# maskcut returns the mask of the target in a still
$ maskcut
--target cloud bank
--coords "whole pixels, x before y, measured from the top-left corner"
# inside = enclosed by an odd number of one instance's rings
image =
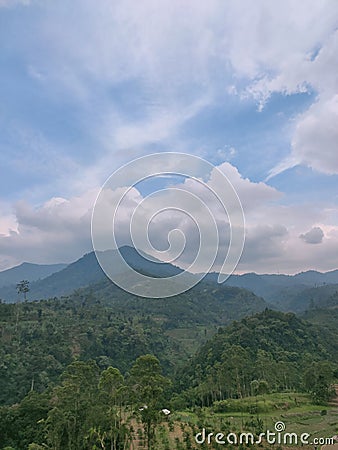
[[[336,267],[337,233],[337,212],[338,136],[337,132],[338,106],[338,4],[333,0],[298,2],[290,0],[281,2],[238,0],[222,1],[165,0],[160,3],[149,0],[137,3],[131,0],[103,1],[76,0],[66,5],[64,1],[52,2],[4,0],[0,2],[2,55],[5,64],[0,85],[2,104],[0,111],[0,166],[1,170],[0,233],[1,264],[3,268],[26,260],[40,262],[71,261],[90,249],[90,215],[96,192],[113,170],[133,158],[156,151],[181,151],[199,155],[219,164],[236,187],[243,204],[247,221],[247,242],[239,270],[278,271],[292,272],[309,268],[330,269]],[[154,225],[154,231],[159,245],[165,245]],[[167,230],[178,219],[168,218]],[[306,245],[317,240],[319,245]]]
[[[300,210],[294,207],[279,205],[282,194],[275,189],[262,182],[257,183],[242,177],[236,168],[229,163],[224,163],[219,167],[232,183],[241,198],[246,218],[246,245],[237,271],[243,272],[254,269],[258,272],[272,272],[283,271],[290,274],[312,266],[325,271],[335,266],[338,247],[338,227],[331,225],[329,215],[316,211],[310,205]],[[23,259],[32,260],[31,254],[38,255],[36,262],[50,263],[57,261],[72,261],[91,249],[90,232],[91,209],[98,191],[89,191],[81,196],[68,199],[54,198],[38,208],[33,207],[25,202],[17,203],[14,215],[17,225],[5,235],[0,236],[1,263],[5,266],[10,260],[13,264]],[[194,257],[199,244],[198,233],[195,223],[182,213],[168,212],[154,219],[149,229],[149,236],[154,247],[162,251],[168,248],[168,236],[171,230],[180,229],[187,238],[185,254],[175,262],[185,268]],[[192,192],[208,205],[221,231],[219,255],[213,270],[220,270],[221,255],[225,255],[228,247],[229,232],[227,218],[215,199],[196,182],[187,180],[171,186]],[[117,217],[118,225],[118,234],[117,238],[119,245],[131,244],[129,229],[130,220],[135,209],[145,198],[138,189],[133,188],[122,204]],[[170,202],[171,191],[167,188],[160,198],[155,198],[149,207],[158,210]],[[217,185],[211,172],[207,185],[216,191],[223,188]],[[200,222],[205,219],[197,209],[196,216]],[[327,228],[325,241],[322,227]],[[310,227],[310,231],[304,233],[300,231]],[[313,225],[314,221],[323,225]],[[316,246],[306,244],[322,244]]]

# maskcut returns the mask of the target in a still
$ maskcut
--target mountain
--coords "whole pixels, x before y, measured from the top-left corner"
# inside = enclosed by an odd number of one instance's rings
[[[301,313],[308,310],[317,309],[322,309],[324,308],[338,306],[338,284],[327,284],[317,287],[312,287],[304,289],[297,287],[291,287],[280,292],[279,300],[275,305],[277,308],[285,311],[291,311],[297,313]]]
[[[27,296],[27,300],[32,300],[57,296],[64,295],[71,292],[75,289],[89,284],[103,278],[103,273],[97,261],[94,253],[91,253],[84,256],[75,262],[70,264],[59,271],[50,274],[41,280],[33,281],[30,284],[30,290]],[[17,300],[15,285],[0,287],[0,298],[8,302],[13,302]]]
[[[24,262],[24,263],[9,269],[0,272],[0,287],[11,285],[15,285],[17,283],[22,280],[35,281],[46,277],[65,268],[68,265],[64,264],[57,264],[43,265]]]
[[[239,288],[200,282],[191,289],[168,299],[147,298],[143,299],[123,291],[109,280],[105,279],[88,287],[74,291],[67,299],[74,304],[90,302],[95,300],[98,304],[113,307],[116,314],[133,311],[133,313],[155,317],[158,322],[165,324],[166,329],[181,327],[207,325],[220,326],[265,309],[267,305],[265,301],[251,292],[244,289]]]
[[[50,275],[43,279],[31,283],[27,299],[32,300],[71,294],[76,289],[88,286],[106,278],[97,260],[95,253],[92,252],[85,255],[75,262],[70,264],[59,271]],[[137,271],[149,273],[155,276],[164,277],[172,276],[182,272],[180,269],[168,263],[163,263],[153,258],[151,262],[146,256],[139,253],[132,247],[125,246],[120,248],[120,252],[127,263]],[[16,301],[17,297],[15,285],[0,288],[0,298],[8,302]],[[101,257],[109,260],[113,267],[118,256],[117,250],[109,250],[101,252]]]
[[[302,303],[301,298],[308,298],[309,292],[307,292],[309,288],[317,288],[321,287],[325,288],[326,285],[338,284],[338,270],[323,273],[311,270],[294,275],[274,274],[261,274],[249,273],[241,275],[231,275],[226,282],[227,285],[249,289],[257,295],[262,297],[269,303],[281,310],[299,312],[299,304]],[[211,274],[212,279],[216,280],[216,274]],[[302,310],[307,309],[306,301],[304,301],[304,306]],[[297,297],[294,302],[291,299]]]
[[[97,261],[95,253],[91,252],[65,267],[63,265],[41,266],[25,263],[18,267],[0,273],[0,298],[8,302],[17,301],[17,296],[15,284],[22,279],[31,280],[30,291],[27,296],[28,300],[47,298],[71,294],[75,289],[82,288],[106,279],[106,277]],[[243,288],[251,291],[258,296],[264,298],[267,303],[280,310],[299,312],[306,310],[311,303],[311,293],[307,290],[323,287],[333,284],[338,284],[338,270],[325,273],[310,271],[304,272],[294,275],[272,274],[261,274],[249,273],[241,275],[231,275],[224,285],[228,286]],[[163,263],[153,258],[149,260],[147,255],[140,253],[131,247],[125,246],[120,248],[120,252],[128,264],[137,271],[159,277],[169,277],[180,273],[181,269],[169,263]],[[114,268],[115,262],[118,255],[117,250],[109,250],[101,253],[101,257],[109,260]],[[203,282],[215,284],[218,274],[212,273],[206,276]],[[1,282],[1,275],[9,280],[9,273],[12,277],[10,283],[6,282],[5,284]],[[36,271],[35,277],[29,273],[28,268]],[[45,268],[46,272],[39,271],[38,267]]]

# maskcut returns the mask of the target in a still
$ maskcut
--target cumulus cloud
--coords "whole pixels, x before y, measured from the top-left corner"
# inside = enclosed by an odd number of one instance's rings
[[[152,217],[156,211],[168,206],[168,210],[155,216],[149,229],[153,245],[158,248],[167,249],[169,232],[179,228],[187,238],[187,250],[181,261],[186,263],[191,260],[199,245],[198,227],[208,230],[210,216],[214,218],[219,231],[222,250],[225,255],[229,239],[228,215],[213,193],[225,188],[219,183],[224,182],[212,171],[205,185],[197,180],[189,179],[169,185],[165,190],[147,200],[136,188],[131,189],[120,205],[116,219],[118,233],[117,240],[119,245],[132,244],[129,234],[129,227],[134,210],[142,203],[137,224],[143,223],[144,217]],[[16,204],[14,215],[17,226],[0,237],[0,249],[3,257],[31,260],[33,254],[42,262],[63,261],[90,250],[90,218],[97,190],[91,190],[82,195],[67,199],[58,197],[52,198],[39,207],[34,207],[25,201],[21,201]],[[228,163],[219,166],[234,186],[243,203],[244,210],[248,211],[279,198],[281,193],[263,183],[254,183],[242,177],[236,168]],[[107,212],[109,207],[121,195],[118,189],[107,196],[107,205],[103,209]],[[187,213],[182,213],[172,208],[177,206]],[[5,230],[8,220],[0,222]],[[136,227],[136,236],[143,231]],[[233,205],[227,203],[226,208],[232,209]],[[193,194],[190,198],[186,193]],[[205,241],[204,245],[210,245]]]
[[[319,100],[310,107],[307,111],[297,118],[297,122],[291,144],[292,152],[287,158],[283,160],[274,168],[270,172],[268,179],[288,169],[300,164],[310,167],[318,171],[329,175],[338,174],[338,95],[336,95],[327,100]]]
[[[249,179],[243,177],[235,166],[227,162],[225,162],[218,167],[224,173],[235,188],[238,195],[241,201],[246,214],[251,210],[253,210],[262,204],[266,205],[270,203],[279,200],[283,195],[281,192],[263,182],[253,182]],[[213,176],[211,174],[210,184],[212,188],[213,185]]]
[[[15,216],[11,215],[4,215],[1,217],[0,228],[0,237],[7,236],[15,230],[16,230],[17,225],[16,221]]]
[[[103,232],[106,228],[105,238],[94,239],[100,250],[107,248],[111,242],[111,224],[103,223],[101,217],[106,217],[106,211],[118,202],[119,208],[115,219],[116,227],[116,239],[119,246],[132,243],[132,239],[128,236],[130,224],[134,244],[143,251],[155,257],[169,261],[173,261],[182,267],[190,267],[199,251],[205,252],[205,266],[194,267],[193,272],[207,270],[207,261],[209,256],[214,254],[217,259],[215,269],[220,269],[227,253],[230,236],[229,218],[233,232],[241,224],[238,215],[238,201],[226,184],[224,178],[219,172],[223,172],[234,187],[243,204],[244,210],[249,211],[267,202],[280,198],[280,193],[273,188],[263,183],[255,183],[243,178],[235,167],[228,163],[224,163],[216,169],[212,170],[209,176],[204,175],[201,179],[188,178],[181,182],[174,177],[173,182],[166,178],[164,188],[153,195],[143,197],[133,188],[119,203],[118,193],[107,188],[94,214],[98,217],[97,225]],[[166,170],[170,171],[170,167],[158,168],[154,166],[154,172]],[[239,241],[234,244],[239,254],[241,254],[241,244]],[[225,197],[225,205],[219,200]],[[147,239],[149,235],[150,244],[155,248],[148,245]],[[120,195],[124,193],[122,188]]]
[[[54,198],[38,206],[28,201],[17,203],[14,214],[5,211],[0,221],[0,246],[4,263],[31,260],[33,255],[42,262],[68,261],[90,249],[89,228],[93,194],[88,188],[97,186],[117,167],[128,159],[153,150],[155,143],[166,149],[186,151],[179,132],[182,127],[203,111],[230,95],[240,98],[253,98],[261,111],[273,94],[291,95],[306,92],[313,95],[312,104],[291,122],[290,155],[271,170],[270,177],[300,163],[327,174],[338,174],[337,145],[337,94],[338,34],[336,27],[338,16],[338,5],[330,0],[310,0],[305,4],[291,0],[281,3],[258,0],[253,7],[251,0],[198,2],[191,0],[165,0],[160,3],[149,0],[137,3],[131,0],[93,2],[89,0],[75,0],[66,9],[62,2],[38,3],[38,15],[33,1],[28,30],[35,30],[21,35],[18,24],[15,58],[25,63],[28,76],[51,102],[59,108],[61,98],[74,108],[64,123],[74,119],[92,147],[90,162],[83,170],[83,148],[75,157],[63,141],[52,145],[48,139],[20,123],[13,131],[18,151],[10,140],[11,163],[16,172],[45,177],[68,188],[67,194],[54,188]],[[254,182],[242,176],[235,166],[225,163],[220,167],[236,187],[243,204],[247,223],[247,246],[241,262],[241,270],[301,270],[308,264],[334,266],[337,238],[335,223],[314,205],[283,206],[281,193],[262,182]],[[166,222],[164,237],[171,226],[183,227],[194,243],[195,234],[191,223],[172,214],[171,219],[154,222],[153,232],[159,246],[166,247],[160,233]],[[305,231],[319,226],[326,233],[321,246],[306,246],[300,236]],[[219,206],[200,191],[200,187],[186,182],[182,187],[200,195],[212,208],[220,226],[222,221]],[[121,230],[125,231],[130,208],[143,198],[139,192],[126,207],[121,219]],[[235,158],[242,151],[225,142],[224,152],[219,153],[219,157]],[[30,3],[28,1],[0,0],[0,6]],[[76,141],[76,133],[67,136],[67,142]],[[217,181],[211,176],[209,186],[216,187]],[[225,226],[223,237],[225,246],[228,231]],[[68,193],[73,191],[80,192],[77,197]]]
[[[310,244],[319,244],[323,242],[324,234],[323,230],[319,227],[313,227],[311,230],[299,236],[305,243]]]
[[[74,197],[69,199],[59,198],[52,198],[39,207],[34,207],[23,200],[17,203],[7,230],[5,230],[6,220],[0,219],[0,226],[4,231],[0,238],[0,267],[6,267],[9,261],[12,266],[23,261],[39,263],[69,262],[89,251],[91,246],[90,235],[90,228],[91,208],[98,191],[90,191],[80,197]]]
[[[248,262],[253,263],[264,260],[268,260],[274,257],[283,257],[284,245],[288,236],[288,229],[283,225],[275,224],[273,225],[260,225],[251,227],[247,230],[246,243],[243,255],[243,262],[248,263]]]
[[[244,208],[246,221],[246,242],[238,271],[276,272],[281,271],[291,273],[314,267],[326,270],[335,268],[338,245],[338,227],[332,225],[332,211],[318,211],[314,206],[284,206],[280,204],[281,193],[262,182],[257,183],[241,176],[237,169],[228,162],[218,166],[228,177],[239,194]],[[209,225],[207,213],[196,204],[175,194],[174,188],[193,194],[207,206],[213,215],[220,234],[219,249],[213,269],[219,271],[229,244],[230,230],[227,215],[207,187],[216,191],[223,188],[212,172],[204,185],[196,181],[189,179],[178,183],[177,180],[160,194],[147,200],[136,188],[131,189],[122,203],[117,216],[117,240],[119,245],[132,244],[129,231],[130,223],[135,209],[141,205],[136,225],[145,224],[149,216],[153,218],[149,227],[149,237],[153,246],[158,250],[151,254],[158,257],[157,251],[166,251],[169,247],[169,236],[173,245],[168,253],[164,255],[166,260],[170,260],[182,243],[182,236],[169,234],[177,228],[186,236],[186,251],[174,262],[186,268],[195,257],[199,244],[198,226],[207,230]],[[97,194],[97,189],[72,198],[53,198],[37,208],[23,201],[17,203],[15,213],[11,219],[0,220],[0,229],[4,232],[0,236],[1,268],[24,260],[43,263],[62,262],[69,262],[91,250],[90,225],[92,208]],[[180,211],[168,209],[162,213],[154,216],[154,211],[158,211],[167,205],[176,205],[181,198],[181,208],[190,212],[191,216]],[[105,209],[109,212],[109,205],[120,197],[120,191],[109,192]],[[143,240],[141,226],[136,226],[134,238]],[[213,242],[211,238],[202,245],[211,246],[205,251],[212,251]],[[322,243],[316,246],[307,245],[303,243]],[[302,234],[302,230],[311,228],[309,232]],[[103,227],[110,227],[110,223],[104,222]],[[312,225],[315,219],[320,225]],[[201,266],[198,270],[206,269]]]

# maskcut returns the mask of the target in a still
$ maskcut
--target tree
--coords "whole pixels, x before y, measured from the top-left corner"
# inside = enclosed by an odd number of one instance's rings
[[[23,294],[24,298],[24,299],[26,302],[27,294],[30,290],[29,285],[29,281],[27,280],[21,280],[16,286],[17,291],[18,295]]]
[[[304,373],[303,379],[306,390],[311,394],[313,402],[317,404],[321,404],[325,403],[329,400],[331,392],[330,391],[330,386],[333,380],[333,371],[332,367],[330,363],[325,361],[321,361],[312,364]]]
[[[131,441],[128,414],[125,407],[125,402],[127,398],[127,394],[123,376],[117,368],[109,367],[101,373],[98,387],[99,389],[100,408],[101,416],[98,421],[100,425],[91,429],[88,438],[88,442],[98,442],[101,448],[106,448],[112,450],[123,450],[129,446]]]
[[[159,422],[161,417],[160,411],[163,407],[164,396],[165,390],[169,387],[170,383],[168,379],[162,375],[162,370],[159,361],[155,356],[149,354],[139,357],[131,368],[129,382],[133,392],[133,397],[144,428],[147,439],[147,446],[148,450],[153,448],[156,426]]]
[[[98,388],[98,368],[93,361],[84,362],[80,361],[75,361],[67,367],[65,371],[62,375],[62,384],[54,389],[52,393],[52,405],[54,406],[49,412],[47,422],[47,433],[49,444],[56,450],[80,450],[84,449],[84,439],[90,429],[96,425],[97,409],[100,405],[97,404]]]

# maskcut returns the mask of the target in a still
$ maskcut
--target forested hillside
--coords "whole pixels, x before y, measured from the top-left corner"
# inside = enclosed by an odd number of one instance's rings
[[[308,310],[320,308],[324,308],[338,306],[338,284],[324,284],[326,285],[308,288],[305,289],[297,287],[291,287],[280,291],[279,295],[274,304],[276,308],[285,311],[291,311],[297,313],[302,313]]]
[[[327,298],[336,292],[338,287],[338,270],[322,273],[313,270],[294,275],[272,274],[262,274],[248,273],[241,275],[231,275],[223,285],[229,287],[237,287],[249,290],[279,310],[300,313],[314,306],[319,307],[325,307]],[[91,252],[85,255],[76,261],[66,266],[62,265],[41,266],[27,263],[0,273],[0,299],[9,302],[16,302],[18,298],[16,284],[23,279],[30,281],[30,290],[27,297],[29,301],[64,295],[70,295],[75,289],[84,288],[107,279],[96,258],[95,253]],[[180,268],[168,263],[161,263],[157,260],[148,260],[149,256],[128,246],[120,247],[120,252],[127,263],[135,270],[156,277],[166,277],[175,275],[181,272]],[[117,250],[110,250],[105,252],[100,252],[101,256],[108,259],[112,267],[116,267]],[[217,279],[219,274],[213,273],[206,275],[203,282],[207,284],[208,290],[211,285],[218,287]]]
[[[203,411],[208,410],[212,414],[233,414],[239,411],[249,417],[247,424],[257,431],[262,425],[258,417],[253,421],[250,415],[278,408],[287,408],[283,395],[294,398],[294,407],[305,401],[325,406],[333,393],[331,385],[338,377],[337,291],[334,285],[306,289],[299,293],[296,286],[283,305],[292,304],[300,310],[309,307],[302,320],[294,315],[270,310],[265,300],[244,289],[216,284],[210,277],[186,292],[169,299],[140,298],[123,291],[103,276],[93,254],[88,254],[77,262],[43,280],[31,284],[28,300],[14,303],[0,303],[0,450],[41,450],[46,448],[60,450],[126,449],[132,446],[165,450],[193,449],[194,419],[204,426]],[[151,272],[157,264],[150,262],[144,265],[144,258],[124,248],[133,265],[146,274],[145,267]],[[170,265],[162,265],[158,277],[176,273],[178,269]],[[48,300],[34,300],[37,289],[45,290],[53,294]],[[180,421],[180,410],[196,416],[191,423],[184,425]],[[82,286],[89,282],[90,286],[77,289],[67,296],[57,297],[58,293],[66,291],[75,285]],[[175,413],[170,421],[162,410]]]
[[[30,291],[28,297],[29,300],[37,300],[54,296],[69,295],[76,289],[86,287],[102,280],[107,280],[106,276],[98,262],[94,252],[90,252],[79,259],[63,268],[62,270],[46,273],[45,278],[41,277],[37,277],[32,279],[43,278],[43,279],[30,283]],[[123,246],[119,250],[126,262],[137,271],[145,272],[154,276],[159,276],[163,277],[175,275],[182,270],[168,263],[161,263],[150,260],[143,254],[128,246]],[[0,298],[8,302],[13,302],[17,300],[16,287],[15,283],[24,278],[30,279],[21,272],[16,275],[16,280],[12,285],[0,287]],[[102,258],[108,261],[114,269],[117,266],[116,261],[118,257],[118,250],[108,250],[104,252],[100,252]],[[11,272],[12,280],[16,272]]]
[[[299,319],[292,314],[284,314],[268,310],[221,328],[180,370],[179,359],[184,359],[179,340],[170,339],[155,316],[125,316],[92,299],[86,299],[77,294],[77,298],[13,305],[0,305],[1,317],[1,365],[0,448],[10,450],[72,449],[76,450],[125,449],[133,445],[137,448],[193,449],[193,433],[197,432],[194,425],[181,424],[182,431],[178,432],[175,411],[193,407],[190,411],[205,406],[212,406],[213,414],[240,410],[242,414],[257,414],[270,408],[291,408],[284,400],[280,405],[266,400],[268,393],[292,392],[294,407],[305,400],[295,390],[309,393],[314,403],[325,404],[332,394],[330,386],[337,377],[337,331],[322,333],[324,329]],[[257,420],[246,422],[257,432],[262,426],[257,415]],[[202,412],[197,420],[204,425]],[[170,413],[174,418],[169,420],[165,415]]]
[[[48,301],[28,302],[13,304],[0,304],[0,353],[1,357],[0,376],[0,403],[10,403],[20,400],[32,387],[36,390],[41,391],[54,382],[67,365],[76,357],[85,360],[94,359],[102,369],[112,364],[124,372],[130,368],[131,362],[144,353],[152,353],[159,357],[166,373],[170,373],[197,349],[199,345],[214,334],[219,326],[261,310],[265,308],[265,303],[250,292],[236,288],[217,287],[212,290],[208,290],[200,285],[188,292],[171,299],[141,299],[124,292],[108,281],[104,281],[91,288],[76,291],[72,296]]]
[[[18,404],[8,407],[0,407],[0,447],[9,450],[28,450],[58,449],[80,450],[109,449],[118,450],[127,449],[135,439],[152,448],[156,426],[165,416],[162,411],[169,401],[170,380],[162,375],[162,370],[159,362],[153,355],[143,355],[134,362],[125,378],[117,368],[108,367],[102,371],[94,361],[75,361],[66,367],[57,385],[51,384],[41,395],[33,390]]]
[[[256,391],[260,392],[309,389],[313,394],[314,400],[327,399],[329,394],[328,387],[333,378],[338,375],[338,335],[337,330],[318,327],[298,318],[293,314],[266,310],[263,312],[243,320],[233,322],[229,327],[222,329],[207,343],[203,346],[182,371],[179,380],[179,389],[183,390],[187,403],[194,401],[210,405],[213,401],[248,396]]]
[[[301,317],[310,322],[316,324],[320,326],[325,330],[331,330],[335,333],[337,329],[338,317],[338,306],[333,307],[322,308],[316,307],[318,308],[311,309],[303,313]],[[337,302],[337,296],[334,296],[331,298]]]
[[[262,297],[269,303],[281,311],[301,313],[314,305],[321,307],[325,307],[325,299],[331,295],[337,290],[338,282],[338,270],[323,273],[311,270],[293,275],[275,274],[261,274],[249,273],[241,275],[232,275],[226,282],[227,285],[241,287],[252,291],[257,295]],[[207,275],[211,279],[215,279],[215,275]]]

